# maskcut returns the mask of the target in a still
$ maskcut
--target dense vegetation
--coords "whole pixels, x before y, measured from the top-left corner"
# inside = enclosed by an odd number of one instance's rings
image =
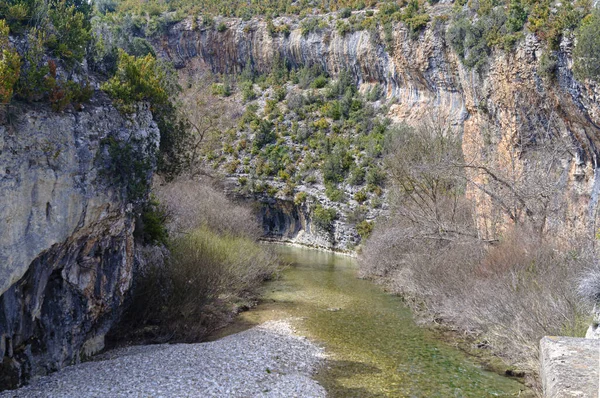
[[[250,209],[230,202],[223,193],[206,183],[182,177],[170,182],[158,184],[154,187],[155,197],[143,220],[146,241],[155,244],[144,247],[141,256],[143,260],[134,286],[132,302],[116,335],[137,340],[158,342],[170,340],[185,341],[197,341],[220,326],[235,313],[254,304],[257,289],[261,282],[274,276],[279,269],[279,261],[267,247],[255,243],[262,232]],[[167,245],[159,248],[158,243]]]
[[[346,216],[354,225],[363,222],[369,210],[377,208],[381,205],[384,181],[380,158],[385,134],[390,122],[383,116],[388,108],[380,99],[380,86],[374,85],[364,94],[359,93],[351,75],[343,70],[334,80],[318,66],[289,69],[282,60],[277,61],[270,74],[256,75],[249,67],[238,76],[205,76],[202,81],[182,82],[184,87],[182,109],[193,127],[194,134],[189,137],[188,150],[181,152],[190,172],[201,171],[207,164],[237,178],[240,191],[245,194],[277,196],[291,200],[310,209],[318,227],[325,231],[330,231],[332,222],[339,216]],[[346,213],[323,217],[333,211],[332,206]],[[326,198],[316,199],[316,192],[324,193]]]

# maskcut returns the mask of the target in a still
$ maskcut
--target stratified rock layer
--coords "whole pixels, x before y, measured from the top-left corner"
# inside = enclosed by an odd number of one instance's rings
[[[292,30],[289,36],[270,34],[264,20],[219,19],[227,29],[219,31],[212,27],[202,27],[201,19],[194,23],[189,19],[172,26],[167,35],[155,43],[159,53],[190,73],[205,67],[217,73],[238,73],[249,63],[257,72],[268,72],[276,55],[293,66],[320,65],[334,77],[342,70],[350,71],[362,90],[378,83],[383,87],[388,99],[395,100],[387,116],[397,122],[418,123],[427,114],[447,119],[461,128],[464,154],[468,163],[485,163],[485,153],[494,153],[506,163],[499,167],[522,167],[510,164],[507,153],[521,134],[532,134],[536,131],[551,131],[574,143],[575,150],[569,158],[559,159],[566,172],[561,187],[569,213],[556,222],[565,222],[571,231],[592,230],[597,223],[600,182],[596,172],[600,132],[600,115],[599,86],[591,82],[577,82],[572,73],[572,39],[567,35],[560,45],[555,77],[550,81],[538,72],[541,55],[550,50],[535,35],[529,34],[509,53],[497,49],[488,57],[488,68],[481,74],[462,65],[446,39],[447,22],[434,18],[416,39],[401,22],[393,24],[391,41],[385,43],[383,29],[340,34],[334,29],[335,21],[303,36],[298,19],[281,16],[273,21],[275,25],[288,24]],[[468,193],[474,202],[481,238],[496,239],[506,221],[499,215],[492,200],[480,190],[470,187]],[[472,169],[470,180],[485,184],[485,176]],[[431,9],[432,15],[450,12],[445,4]],[[527,161],[520,157],[516,163]],[[328,15],[318,17],[327,20]]]
[[[141,106],[135,115],[125,119],[111,104],[94,103],[82,112],[55,113],[45,108],[20,109],[7,126],[0,126],[0,224],[0,359],[0,388],[15,387],[32,376],[59,369],[103,348],[104,335],[111,325],[131,283],[134,246],[133,236],[134,218],[122,187],[105,171],[110,160],[105,146],[107,138],[139,144],[139,156],[148,156],[151,163],[159,132],[148,109]]]

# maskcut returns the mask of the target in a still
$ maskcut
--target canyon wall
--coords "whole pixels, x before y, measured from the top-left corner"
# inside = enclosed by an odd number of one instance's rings
[[[125,194],[127,187],[117,183],[107,171],[110,160],[107,141],[132,143],[138,156],[147,157],[151,163],[158,146],[159,131],[147,106],[140,106],[134,115],[126,118],[105,99],[96,98],[80,112],[56,113],[44,107],[13,106],[9,122],[0,127],[0,221],[4,225],[0,229],[0,374],[0,389],[15,387],[33,376],[50,372],[77,361],[103,348],[104,336],[112,324],[131,284],[134,253],[134,214]]]
[[[458,126],[462,134],[463,150],[467,162],[485,163],[484,154],[492,152],[505,157],[506,167],[511,149],[518,135],[528,131],[551,130],[572,144],[574,149],[569,156],[558,159],[567,174],[560,182],[569,208],[564,217],[571,230],[595,229],[600,179],[596,178],[600,116],[599,86],[590,82],[579,82],[573,76],[571,55],[573,40],[568,35],[561,41],[554,80],[543,79],[539,72],[540,58],[547,47],[532,34],[527,35],[512,52],[494,51],[489,57],[487,70],[481,74],[462,65],[446,39],[447,22],[435,18],[415,39],[401,22],[393,25],[391,44],[383,45],[384,31],[360,31],[341,35],[333,28],[320,28],[303,36],[298,20],[282,17],[274,20],[274,25],[287,24],[292,28],[289,36],[269,34],[265,21],[259,20],[221,19],[227,30],[202,27],[200,18],[195,24],[189,19],[172,26],[168,34],[155,43],[159,54],[173,61],[176,67],[190,71],[204,67],[216,73],[239,73],[249,61],[257,72],[268,72],[275,54],[285,59],[292,66],[320,64],[332,76],[344,69],[352,72],[361,89],[365,89],[376,83],[384,88],[388,100],[393,101],[388,116],[396,122],[417,123],[427,115],[441,117]],[[474,200],[481,237],[492,239],[498,234],[498,227],[504,220],[500,219],[489,196],[471,187],[469,194]],[[473,175],[472,180],[482,181],[486,176]]]

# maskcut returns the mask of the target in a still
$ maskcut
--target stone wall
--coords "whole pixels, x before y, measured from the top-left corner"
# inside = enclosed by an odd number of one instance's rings
[[[598,398],[600,393],[600,340],[562,337],[544,337],[540,343],[541,366],[540,373],[543,387],[544,397],[549,398]]]

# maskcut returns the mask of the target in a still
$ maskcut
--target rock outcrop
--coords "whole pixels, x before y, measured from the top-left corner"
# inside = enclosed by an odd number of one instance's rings
[[[17,113],[8,124],[0,127],[0,223],[0,355],[0,389],[13,387],[33,376],[59,369],[103,348],[104,336],[110,327],[131,284],[134,247],[134,214],[125,193],[127,188],[106,172],[110,158],[107,141],[135,143],[138,156],[146,156],[151,163],[158,144],[159,132],[148,108],[141,106],[133,116],[125,117],[107,101],[98,99],[80,112],[56,113],[41,107],[17,107]]]
[[[463,66],[446,39],[447,22],[442,18],[434,18],[415,39],[402,23],[393,24],[391,40],[384,44],[385,33],[381,30],[359,31],[341,35],[334,27],[334,21],[303,36],[298,19],[283,17],[274,20],[275,25],[287,24],[291,29],[289,36],[270,34],[264,20],[221,19],[227,29],[219,31],[211,27],[202,27],[201,20],[194,23],[189,19],[173,25],[167,35],[155,43],[159,53],[173,61],[177,68],[207,68],[216,73],[240,72],[249,61],[257,72],[269,72],[275,53],[293,66],[319,64],[333,76],[345,69],[351,71],[359,85],[367,88],[376,83],[384,88],[389,100],[393,100],[388,116],[398,122],[416,123],[427,114],[441,115],[462,128],[463,151],[468,161],[478,162],[486,152],[506,153],[519,134],[541,129],[551,130],[574,144],[575,149],[570,157],[559,160],[568,174],[561,183],[570,212],[564,217],[572,230],[593,229],[596,223],[600,181],[596,172],[600,118],[599,86],[590,82],[579,82],[573,76],[571,55],[573,40],[567,35],[561,43],[554,79],[550,81],[539,72],[540,58],[548,47],[531,33],[510,53],[497,49],[488,57],[488,69],[482,74]],[[493,215],[494,206],[489,197],[473,189],[470,194],[477,203],[476,209],[482,236],[493,240],[502,221]],[[432,16],[446,11],[447,4],[432,9]]]

